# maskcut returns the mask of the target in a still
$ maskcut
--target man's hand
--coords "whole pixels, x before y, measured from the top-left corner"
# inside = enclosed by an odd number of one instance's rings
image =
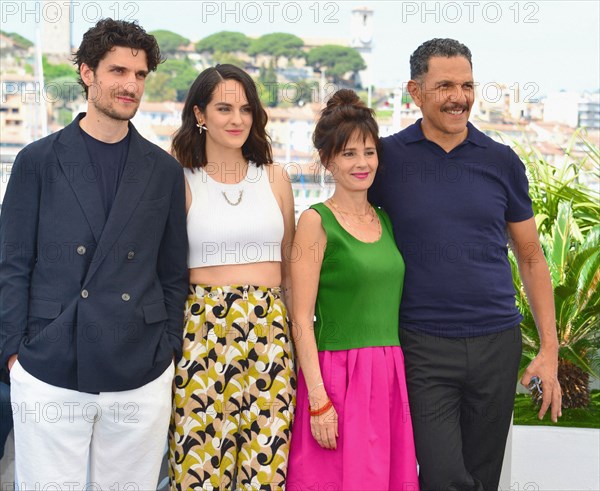
[[[16,353],[9,358],[7,364],[8,369],[9,373],[12,368],[18,357],[18,356]]]
[[[533,376],[537,376],[540,380],[542,385],[542,404],[537,417],[542,420],[549,407],[551,408],[551,420],[556,423],[558,418],[562,416],[561,407],[562,391],[557,376],[558,362],[556,354],[551,354],[540,351],[536,357],[534,358],[525,371],[520,381],[523,386],[528,387]]]

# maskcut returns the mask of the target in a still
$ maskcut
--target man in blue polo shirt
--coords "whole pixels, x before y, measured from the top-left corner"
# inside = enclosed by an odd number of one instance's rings
[[[407,88],[424,117],[399,133],[383,139],[380,170],[370,193],[371,201],[387,210],[393,222],[396,241],[406,263],[405,285],[400,312],[400,332],[405,361],[422,490],[497,490],[512,411],[521,349],[520,314],[515,304],[515,295],[507,253],[509,242],[519,263],[519,270],[540,332],[541,350],[520,381],[527,386],[534,375],[542,379],[543,401],[538,417],[542,418],[550,406],[553,422],[560,416],[561,393],[557,378],[557,339],[552,288],[547,265],[539,242],[523,163],[509,147],[493,141],[467,122],[475,95],[470,49],[453,39],[433,39],[422,44],[411,56],[411,79]]]

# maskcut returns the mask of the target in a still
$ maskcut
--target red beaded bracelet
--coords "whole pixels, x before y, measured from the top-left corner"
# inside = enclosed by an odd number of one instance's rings
[[[319,416],[325,413],[332,407],[333,407],[333,404],[331,400],[328,400],[328,402],[324,404],[321,408],[314,410],[311,409],[310,404],[309,407],[309,415],[312,416]]]

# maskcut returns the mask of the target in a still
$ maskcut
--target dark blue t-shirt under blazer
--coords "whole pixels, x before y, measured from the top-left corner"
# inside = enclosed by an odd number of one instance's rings
[[[402,131],[382,139],[380,166],[369,196],[372,203],[385,209],[392,220],[396,242],[406,263],[405,285],[400,310],[400,328],[446,337],[466,337],[488,334],[515,327],[523,319],[516,306],[510,265],[507,255],[507,222],[519,222],[531,218],[533,214],[524,165],[510,147],[496,142],[468,123],[468,135],[465,141],[448,153],[439,146],[425,138],[419,121]]]

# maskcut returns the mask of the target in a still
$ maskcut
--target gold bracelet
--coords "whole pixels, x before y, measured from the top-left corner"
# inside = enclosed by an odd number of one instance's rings
[[[308,392],[309,394],[313,392],[314,390],[320,386],[324,386],[324,382],[320,383],[316,385],[311,389]]]

